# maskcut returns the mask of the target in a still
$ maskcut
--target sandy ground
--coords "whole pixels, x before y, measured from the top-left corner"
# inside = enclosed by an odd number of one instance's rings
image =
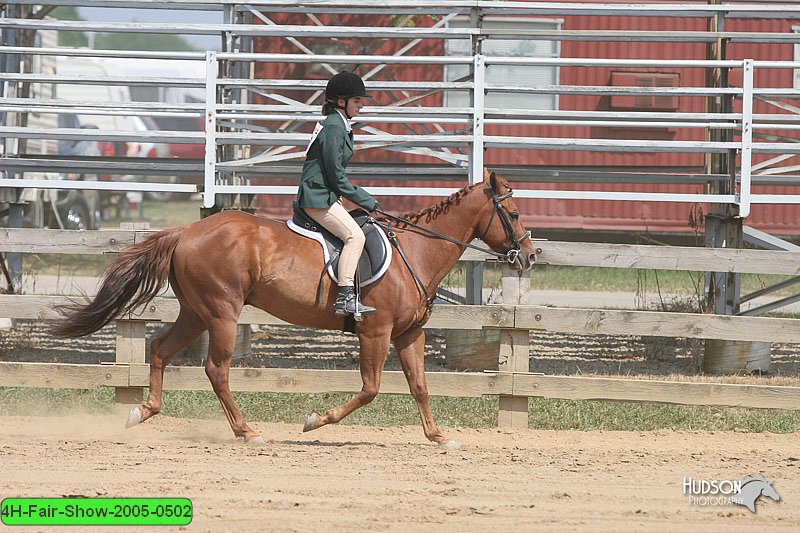
[[[75,416],[56,418],[0,417],[0,496],[187,497],[193,501],[195,518],[185,531],[431,531],[600,531],[796,531],[800,520],[800,435],[684,432],[659,431],[654,433],[505,430],[450,430],[448,434],[462,442],[461,450],[444,450],[426,442],[419,427],[381,428],[338,425],[303,434],[298,425],[253,424],[269,442],[256,447],[234,440],[225,421],[175,419],[161,416],[129,430],[122,429],[123,416]],[[783,500],[777,503],[761,496],[755,514],[740,506],[692,506],[682,491],[683,479],[734,479],[757,473],[771,481]]]
[[[0,496],[185,497],[193,501],[195,518],[185,531],[347,532],[382,531],[528,532],[597,531],[654,531],[751,532],[800,530],[800,435],[751,434],[731,432],[591,432],[511,430],[448,430],[448,434],[462,443],[460,450],[443,450],[425,441],[420,427],[378,428],[345,425],[330,426],[304,435],[300,425],[253,423],[269,443],[256,447],[234,440],[225,420],[187,420],[160,416],[128,431],[123,429],[125,413],[112,416],[0,417]],[[531,370],[550,374],[691,375],[695,349],[691,343],[676,343],[653,352],[652,340],[626,337],[568,336],[540,333],[531,337]],[[238,365],[310,368],[356,368],[357,341],[352,336],[314,332],[314,343],[303,342],[298,331],[285,328],[263,328],[253,333],[253,354],[235,360]],[[20,321],[15,329],[0,332],[0,359],[96,363],[114,359],[114,330],[112,326],[79,341],[58,341],[49,337],[37,321]],[[736,480],[747,475],[761,475],[773,483],[782,501],[759,498],[755,515],[742,506],[693,506],[683,491],[683,479]],[[800,354],[794,345],[773,345],[771,375],[796,379],[800,372]],[[429,332],[426,365],[429,371],[444,370],[445,336],[440,332]],[[198,354],[177,355],[175,363],[201,364]],[[390,355],[386,368],[399,369],[396,356]],[[92,533],[121,529],[93,527]],[[151,325],[148,336],[152,339],[157,328]],[[26,526],[25,533],[40,530]]]

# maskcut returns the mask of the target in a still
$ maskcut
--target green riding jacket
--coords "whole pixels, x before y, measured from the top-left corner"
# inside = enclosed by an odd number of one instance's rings
[[[346,167],[353,155],[353,139],[346,129],[343,119],[338,112],[333,112],[326,117],[322,123],[323,128],[308,150],[302,172],[297,200],[300,208],[327,208],[334,204],[340,197],[344,197],[361,207],[371,211],[376,207],[377,201],[366,191],[350,182],[346,174]]]

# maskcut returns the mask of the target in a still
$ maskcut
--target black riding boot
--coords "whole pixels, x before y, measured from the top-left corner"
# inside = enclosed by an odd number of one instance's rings
[[[353,286],[340,286],[335,305],[335,315],[343,315],[356,314],[356,310],[360,314],[368,314],[376,311],[376,309],[369,306],[364,305],[358,301]]]

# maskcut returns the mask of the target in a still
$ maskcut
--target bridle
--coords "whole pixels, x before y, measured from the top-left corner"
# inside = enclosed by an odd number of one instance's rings
[[[522,269],[522,265],[519,258],[522,242],[530,237],[528,232],[519,237],[515,234],[507,211],[502,202],[513,195],[513,191],[509,188],[508,193],[498,196],[491,185],[486,183],[492,195],[493,205],[493,211],[488,224],[480,240],[484,239],[490,228],[495,215],[499,218],[508,238],[512,242],[512,246],[505,254],[496,252],[488,248],[478,246],[452,238],[388,213],[376,208],[374,211],[387,218],[432,236],[464,247],[474,249],[493,256],[499,260],[515,265]],[[432,311],[435,295],[429,294],[427,289],[404,253],[397,238],[395,230],[389,225],[385,225],[373,219],[372,222],[383,229],[403,260],[412,275],[425,302],[425,309],[423,314],[412,326],[421,326],[426,322]]]
[[[524,240],[530,238],[530,234],[526,232],[519,238],[515,233],[508,212],[502,204],[504,200],[513,196],[513,191],[510,187],[507,193],[498,196],[491,184],[487,184],[492,196],[493,204],[493,211],[488,223],[480,239],[485,242],[484,239],[490,228],[495,215],[497,215],[507,236],[512,243],[512,248],[507,251],[505,260],[511,264],[515,264],[519,263],[519,255],[521,251],[521,245]]]
[[[482,242],[491,227],[495,214],[497,215],[508,238],[512,243],[512,247],[505,253],[498,253],[491,249],[478,246],[452,238],[411,222],[406,219],[395,216],[379,209],[374,211],[390,219],[440,239],[494,256],[500,261],[521,266],[519,258],[522,243],[531,236],[527,232],[518,237],[515,233],[511,223],[509,215],[506,209],[501,202],[513,196],[513,190],[509,188],[507,193],[498,196],[492,186],[488,182],[487,187],[491,193],[493,204],[493,211],[488,223],[481,237]],[[393,230],[390,226],[388,230]]]

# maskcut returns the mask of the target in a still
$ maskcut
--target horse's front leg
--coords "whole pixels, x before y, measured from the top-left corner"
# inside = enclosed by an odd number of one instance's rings
[[[431,410],[424,366],[424,356],[425,334],[421,327],[415,327],[399,336],[393,341],[411,392],[417,404],[421,419],[425,436],[430,440],[446,448],[456,449],[461,445],[456,441],[448,439],[437,426]]]
[[[303,428],[304,432],[316,429],[322,426],[338,422],[355,410],[370,403],[377,395],[379,391],[382,372],[388,355],[390,339],[390,334],[388,330],[380,333],[359,334],[359,352],[360,370],[362,381],[362,389],[357,395],[347,402],[329,410],[322,414],[314,412],[309,415]]]

